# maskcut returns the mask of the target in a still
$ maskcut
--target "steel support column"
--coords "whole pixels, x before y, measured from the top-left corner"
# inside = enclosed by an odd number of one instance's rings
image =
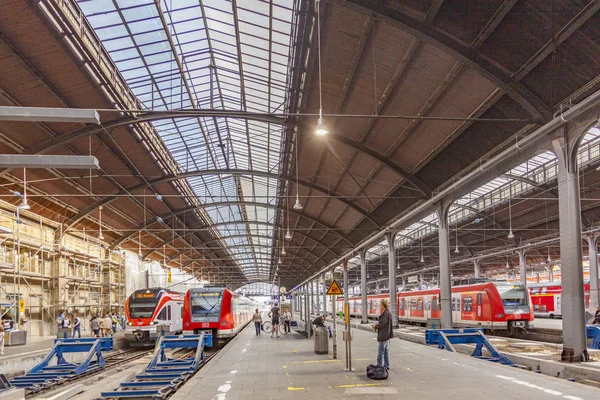
[[[526,286],[527,286],[526,273],[527,275],[526,266],[526,252],[522,250],[518,251],[519,260],[520,274],[520,282]]]
[[[585,236],[588,243],[589,266],[590,272],[590,304],[589,310],[593,315],[600,304],[598,277],[599,273],[598,268],[598,254],[596,237],[592,236]]]
[[[398,325],[397,298],[396,272],[395,253],[395,248],[394,241],[396,234],[395,232],[386,232],[385,236],[388,244],[388,253],[389,289],[390,298],[389,305],[389,309],[391,313],[392,317],[392,326],[396,327]]]
[[[475,260],[474,263],[474,277],[476,278],[480,278],[480,264],[479,260]]]
[[[368,318],[367,295],[367,276],[366,253],[366,249],[359,249],[359,255],[361,267],[361,308],[362,314],[361,323],[365,324],[368,323]]]
[[[440,289],[441,317],[442,329],[452,329],[451,287],[450,251],[448,218],[447,217],[450,203],[446,204],[443,202],[438,205],[437,211],[438,219],[439,253],[440,277]]]
[[[552,141],[552,145],[557,157],[558,171],[559,218],[560,241],[562,296],[563,338],[563,350],[561,356],[561,360],[569,362],[580,362],[589,360],[587,349],[583,278],[580,191],[579,178],[576,158],[578,145],[568,138],[569,133],[566,128],[563,136]]]
[[[319,286],[319,279],[315,279],[315,283],[316,289],[315,288],[316,304],[316,310],[315,314],[317,315],[321,315],[321,307],[320,300],[321,298]]]

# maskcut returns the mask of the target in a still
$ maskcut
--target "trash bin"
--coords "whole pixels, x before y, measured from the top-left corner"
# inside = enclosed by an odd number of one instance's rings
[[[315,327],[314,334],[314,350],[316,354],[328,354],[328,332],[327,328],[323,326]]]

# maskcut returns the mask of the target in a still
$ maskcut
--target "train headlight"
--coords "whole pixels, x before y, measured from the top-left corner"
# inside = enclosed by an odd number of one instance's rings
[[[127,325],[131,326],[134,324],[132,322],[128,322]]]
[[[155,324],[155,323],[156,322],[152,321],[148,324],[151,326]]]

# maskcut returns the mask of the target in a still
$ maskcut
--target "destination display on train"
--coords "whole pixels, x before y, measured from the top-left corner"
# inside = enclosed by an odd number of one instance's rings
[[[154,298],[154,294],[150,293],[139,293],[141,294],[137,294],[137,298]]]
[[[195,296],[201,296],[205,297],[216,296],[220,296],[221,294],[221,292],[202,292],[200,293],[195,293]]]

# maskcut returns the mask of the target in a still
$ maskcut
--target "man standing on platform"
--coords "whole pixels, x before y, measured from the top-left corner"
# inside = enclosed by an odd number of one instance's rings
[[[271,310],[269,314],[272,320],[271,319],[272,327],[271,336],[272,338],[275,332],[278,339],[279,335],[279,330],[280,314],[280,310],[277,303],[275,303]]]
[[[378,365],[383,367],[388,371],[390,367],[389,354],[389,341],[393,336],[392,318],[388,308],[388,304],[387,300],[381,300],[380,309],[381,312],[378,324],[373,324],[372,326],[375,331],[377,331],[378,353],[377,361]]]

